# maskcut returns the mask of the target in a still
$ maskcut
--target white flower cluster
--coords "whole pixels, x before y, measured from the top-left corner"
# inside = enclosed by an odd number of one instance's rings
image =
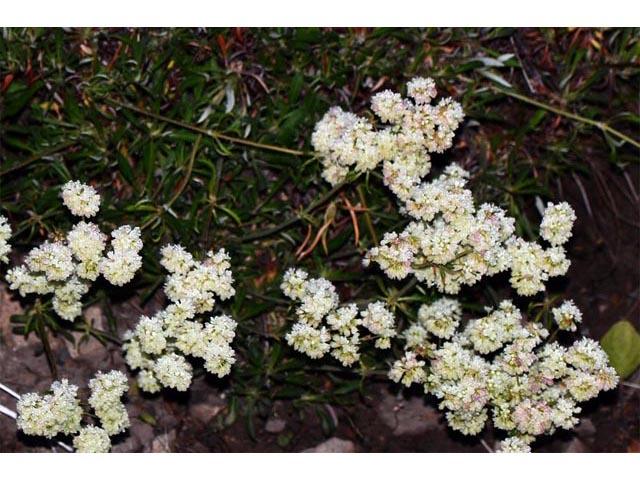
[[[112,248],[102,260],[100,264],[100,273],[111,283],[115,285],[121,286],[131,281],[134,277],[135,273],[142,265],[142,259],[139,253],[143,245],[140,236],[140,231],[139,227],[132,228],[127,224],[115,230],[111,233],[112,239],[111,244]]]
[[[17,403],[17,427],[26,434],[31,435],[43,436],[47,438],[51,438],[61,433],[67,435],[77,433],[80,429],[83,411],[77,396],[78,387],[69,383],[66,378],[61,381],[55,381],[51,386],[52,393],[42,396],[36,393],[28,393],[21,396]]]
[[[0,215],[0,263],[8,263],[8,254],[11,248],[9,244],[8,245],[8,240],[11,236],[11,230],[10,226],[6,217]]]
[[[80,221],[67,234],[65,240],[48,241],[33,249],[26,257],[25,264],[9,270],[6,277],[11,290],[18,290],[21,296],[31,294],[44,295],[53,294],[53,308],[62,319],[72,321],[82,314],[82,296],[87,293],[91,285],[101,273],[111,284],[120,286],[130,281],[141,266],[141,257],[139,253],[142,247],[139,228],[126,225],[113,231],[111,245],[113,250],[102,256],[106,246],[106,235],[102,233],[96,224]],[[63,197],[67,206],[73,205],[72,213],[78,214],[78,205],[96,205],[92,187],[84,186],[78,182],[71,182],[63,188]]]
[[[462,285],[473,285],[484,276],[490,276],[506,270],[511,270],[511,284],[520,295],[532,295],[545,289],[544,283],[551,277],[565,274],[570,264],[563,247],[555,246],[545,249],[535,242],[528,242],[514,236],[515,220],[507,215],[504,210],[494,205],[485,203],[476,209],[471,192],[465,187],[469,173],[455,165],[450,165],[434,182],[418,184],[405,204],[404,211],[415,219],[401,233],[391,232],[385,234],[380,245],[369,250],[364,261],[365,266],[374,260],[389,278],[400,279],[412,274],[420,281],[443,292],[453,294],[458,293]]]
[[[418,321],[410,325],[401,335],[405,342],[405,349],[413,351],[424,356],[433,349],[433,345],[429,340],[430,336],[445,339],[452,337],[459,325],[462,314],[462,310],[458,301],[452,298],[443,297],[430,304],[424,304],[419,308],[417,318]]]
[[[502,444],[501,451],[528,451],[529,445],[538,435],[551,434],[557,429],[572,429],[578,422],[577,414],[581,411],[577,404],[595,397],[601,391],[609,390],[617,386],[618,378],[614,369],[608,365],[608,357],[597,342],[583,337],[567,349],[556,342],[544,342],[549,333],[540,324],[524,322],[521,312],[509,301],[503,301],[496,310],[490,312],[484,317],[469,321],[463,330],[445,338],[442,334],[449,335],[449,322],[457,323],[460,317],[460,307],[452,300],[444,299],[422,308],[418,324],[410,327],[402,335],[407,341],[405,357],[394,364],[389,373],[391,379],[409,386],[413,383],[423,383],[426,393],[434,394],[440,401],[440,408],[447,410],[446,417],[450,427],[468,435],[478,435],[491,415],[495,427],[508,431],[513,436]],[[436,332],[424,326],[427,319],[442,318],[446,328],[438,327]],[[436,336],[449,339],[437,349],[430,341]],[[430,370],[425,370],[426,360],[430,360]]]
[[[111,447],[111,441],[109,435],[102,428],[91,425],[89,425],[82,428],[77,436],[73,439],[73,445],[77,453],[108,453]]]
[[[555,321],[561,330],[576,331],[577,327],[576,324],[581,322],[582,318],[582,314],[581,312],[572,300],[566,301],[559,307],[551,309]]]
[[[500,442],[499,450],[496,450],[496,453],[531,453],[531,448],[529,444],[521,438],[517,437],[510,437]]]
[[[101,200],[100,196],[93,187],[82,183],[78,181],[70,181],[63,186],[61,194],[64,204],[71,212],[74,216],[93,217],[98,211],[100,206]]]
[[[324,179],[333,185],[345,180],[350,172],[368,172],[381,165],[383,182],[400,201],[400,211],[411,219],[402,232],[387,232],[380,243],[366,254],[363,264],[377,263],[389,278],[399,280],[411,275],[428,286],[448,294],[457,294],[463,285],[473,285],[483,277],[509,270],[511,285],[519,295],[529,296],[545,290],[549,278],[566,274],[570,264],[563,245],[569,240],[576,216],[569,203],[548,204],[540,225],[540,237],[551,245],[547,247],[515,236],[515,220],[498,206],[487,203],[477,206],[468,185],[469,173],[457,165],[447,166],[439,177],[427,182],[424,178],[430,171],[430,154],[451,148],[454,132],[464,116],[459,104],[446,98],[436,106],[431,104],[437,93],[433,79],[416,78],[407,85],[408,100],[388,90],[374,96],[371,109],[381,122],[390,124],[377,130],[369,120],[333,107],[316,126],[311,141],[322,162]],[[509,301],[502,302],[498,309],[467,323],[460,332],[461,308],[456,300],[444,298],[420,308],[417,321],[400,335],[405,341],[405,355],[391,366],[389,378],[405,385],[424,384],[425,391],[438,397],[450,426],[466,435],[478,434],[491,416],[496,427],[508,431],[511,436],[501,444],[500,451],[530,451],[529,445],[538,434],[551,433],[559,428],[570,429],[577,423],[578,403],[616,386],[618,379],[614,369],[608,366],[607,356],[594,341],[582,339],[569,348],[547,341],[548,333],[539,323],[525,323],[519,310]],[[312,284],[304,271],[289,270],[281,287],[287,296],[304,304],[298,310],[299,321],[286,338],[295,349],[319,359],[338,342],[329,343],[331,322],[321,326],[321,318],[338,304],[332,285],[326,283]],[[552,311],[560,329],[574,330],[582,315],[571,301]],[[393,322],[378,315],[373,323],[365,312],[360,323],[376,333],[393,330]],[[385,335],[378,346],[388,348],[390,335]],[[368,310],[375,312],[378,307],[374,304]],[[354,305],[351,318],[357,318]]]
[[[390,379],[397,383],[401,383],[408,387],[413,383],[417,383],[420,384],[425,382],[427,377],[424,367],[426,362],[418,359],[415,353],[411,352],[406,352],[404,357],[394,363],[388,374]]]
[[[429,152],[443,152],[451,146],[455,130],[464,116],[461,106],[449,98],[443,99],[435,106],[430,103],[436,95],[435,83],[431,79],[415,78],[408,85],[408,94],[411,100],[389,90],[376,94],[372,100],[372,109],[381,122],[390,123],[387,127],[376,130],[369,120],[344,111],[337,107],[331,109],[317,124],[312,137],[312,145],[320,155],[324,167],[323,178],[333,185],[344,180],[352,167],[357,172],[373,171],[382,161],[386,184],[398,195],[408,190],[430,171]]]
[[[115,435],[124,431],[130,426],[128,415],[124,406],[119,400],[128,390],[128,383],[126,375],[119,371],[114,370],[108,373],[104,373],[99,372],[88,384],[92,394],[89,398],[89,403],[94,410],[102,425],[102,429],[110,436]]]
[[[170,273],[165,283],[164,290],[171,303],[165,308],[152,317],[142,316],[134,330],[125,333],[125,342],[123,346],[126,361],[132,369],[140,369],[138,384],[142,390],[153,393],[164,387],[185,391],[189,388],[192,378],[192,367],[185,357],[190,355],[204,359],[204,366],[206,370],[220,377],[227,375],[235,361],[235,353],[230,345],[234,338],[237,324],[232,318],[224,314],[212,317],[206,322],[196,319],[197,315],[211,311],[215,304],[215,295],[224,301],[235,294],[228,255],[223,248],[216,253],[208,252],[205,262],[196,261],[191,254],[179,245],[166,245],[161,252],[161,263]]]
[[[286,336],[286,340],[294,349],[315,359],[321,358],[328,352],[345,366],[350,366],[360,359],[360,339],[359,327],[365,327],[376,339],[375,344],[377,348],[385,349],[390,347],[390,339],[396,335],[394,316],[387,308],[384,302],[375,302],[368,305],[366,309],[360,312],[355,304],[339,306],[339,298],[332,283],[323,278],[308,279],[308,274],[305,270],[291,268],[286,271],[280,288],[286,296],[299,303],[296,313],[298,320]]]
[[[128,389],[127,377],[121,372],[113,371],[104,374],[100,372],[88,383],[92,393],[88,401],[103,426],[81,425],[84,412],[78,397],[78,387],[69,383],[67,379],[54,382],[51,387],[52,393],[43,396],[36,393],[29,393],[21,396],[17,404],[17,425],[25,434],[42,436],[52,438],[59,434],[68,435],[79,434],[73,439],[74,447],[81,453],[101,453],[108,452],[111,446],[110,437],[126,430],[130,426],[128,414],[120,399]]]
[[[570,205],[565,202],[557,204],[548,203],[543,215],[543,219],[540,226],[541,237],[548,241],[551,245],[556,246],[562,245],[568,241],[572,234],[572,228],[576,218],[575,213]]]
[[[414,219],[402,232],[386,232],[380,245],[371,249],[364,259],[365,266],[375,261],[391,279],[401,279],[411,274],[429,286],[450,294],[458,293],[462,285],[473,285],[482,278],[511,269],[511,283],[520,295],[532,295],[545,289],[544,283],[551,277],[565,274],[570,264],[561,245],[570,237],[575,214],[568,204],[548,205],[541,227],[541,236],[553,245],[545,250],[538,244],[515,237],[515,220],[499,207],[491,204],[476,206],[471,192],[466,186],[469,174],[457,165],[448,166],[440,177],[430,182],[422,181],[430,170],[430,152],[441,152],[451,146],[454,133],[463,117],[461,106],[449,98],[441,100],[436,107],[430,104],[437,93],[432,79],[415,78],[406,86],[410,100],[388,90],[373,96],[372,109],[382,122],[389,122],[390,126],[376,131],[368,120],[333,107],[318,123],[312,137],[312,143],[324,166],[323,176],[332,186],[344,180],[351,167],[357,172],[370,171],[382,163],[383,181],[398,198],[402,205],[401,211]]]

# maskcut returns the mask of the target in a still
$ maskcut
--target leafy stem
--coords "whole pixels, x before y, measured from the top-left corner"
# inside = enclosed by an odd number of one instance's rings
[[[604,135],[609,134],[640,149],[640,143],[604,122],[599,121],[584,117],[538,101],[518,93],[503,89],[502,88],[492,87],[494,89],[506,95],[519,100],[523,102],[554,113],[576,121],[596,127],[603,132]]]
[[[257,142],[245,139],[224,134],[220,132],[203,128],[184,122],[131,105],[127,103],[108,98],[104,100],[110,104],[133,111],[142,115],[192,131],[208,137],[216,139],[260,149],[273,151],[298,156],[310,155],[310,153],[298,150],[290,149],[260,142]]]

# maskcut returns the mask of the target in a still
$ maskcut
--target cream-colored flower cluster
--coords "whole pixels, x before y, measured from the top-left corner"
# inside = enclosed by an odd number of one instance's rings
[[[510,283],[520,295],[532,295],[545,289],[545,282],[551,277],[565,274],[570,264],[563,247],[556,245],[546,249],[534,242],[529,242],[515,236],[515,220],[507,215],[503,209],[491,204],[482,204],[479,208],[475,207],[471,191],[466,188],[468,173],[456,165],[450,165],[440,177],[431,182],[418,185],[403,210],[414,218],[401,233],[391,232],[385,234],[380,245],[369,250],[364,261],[365,266],[375,261],[389,278],[400,279],[412,274],[420,281],[444,293],[457,294],[463,285],[473,285],[485,276],[490,276],[506,270],[511,270]]]
[[[6,217],[0,215],[0,263],[8,263],[8,253],[10,252],[11,248],[8,241],[11,236],[11,228]]]
[[[299,304],[296,310],[297,321],[286,336],[286,340],[294,349],[315,359],[321,358],[328,352],[346,367],[358,361],[360,357],[360,336],[359,327],[365,327],[375,338],[375,347],[383,349],[390,348],[390,339],[396,335],[394,315],[382,301],[370,303],[365,310],[359,312],[355,304],[339,306],[339,298],[332,283],[323,278],[308,279],[308,274],[305,270],[291,268],[285,272],[281,286],[283,293]]]
[[[555,205],[549,202],[543,214],[543,219],[540,226],[541,237],[548,241],[551,245],[556,246],[562,245],[568,241],[572,234],[572,228],[576,218],[575,213],[570,205],[566,201]]]
[[[88,425],[83,427],[74,439],[73,444],[77,453],[108,453],[111,447],[111,441],[109,436],[106,431],[99,427]]]
[[[124,406],[119,399],[129,390],[126,374],[115,370],[107,373],[103,373],[99,372],[89,383],[91,394],[88,400],[96,415],[100,421],[103,429],[107,435],[111,436],[116,435],[126,430],[130,425],[128,415]]]
[[[138,227],[133,228],[128,225],[118,228],[112,232],[111,250],[103,257],[107,238],[94,223],[80,221],[67,233],[66,238],[47,241],[38,247],[32,249],[25,259],[24,264],[9,270],[6,277],[11,290],[18,290],[21,296],[31,294],[44,295],[53,294],[53,308],[62,319],[72,321],[82,314],[82,298],[88,291],[92,283],[102,274],[110,283],[120,286],[130,281],[141,266],[141,257],[138,252],[142,249],[141,233]],[[99,206],[99,197],[91,187],[75,182],[69,182],[63,189],[63,198],[73,214],[88,216],[95,214]]]
[[[51,438],[61,433],[67,435],[79,432],[83,411],[77,396],[78,387],[69,383],[67,379],[56,381],[51,385],[51,393],[43,396],[36,393],[28,393],[21,396],[17,404],[17,427],[26,434],[31,435],[43,436],[47,438]]]
[[[414,78],[408,85],[409,100],[389,90],[376,94],[372,100],[372,110],[381,122],[390,124],[376,130],[372,122],[336,107],[331,109],[318,123],[312,136],[312,145],[320,155],[324,167],[323,178],[333,185],[343,181],[351,169],[357,172],[372,171],[382,162],[385,182],[397,196],[404,197],[430,170],[429,152],[443,152],[451,146],[455,131],[464,116],[461,106],[449,98],[443,99],[436,105],[431,104],[437,93],[432,79]]]
[[[561,330],[576,331],[577,327],[576,324],[581,322],[582,318],[582,314],[581,312],[572,300],[567,300],[559,307],[551,309],[555,321]]]
[[[74,216],[93,217],[98,211],[100,206],[101,200],[100,196],[93,187],[82,183],[78,181],[70,181],[63,186],[61,196],[64,204],[71,212]]]
[[[531,453],[531,447],[526,441],[521,438],[517,437],[509,437],[504,440],[500,442],[499,448],[495,453]]]
[[[166,245],[161,252],[161,264],[170,272],[163,288],[171,304],[152,317],[142,316],[134,330],[125,333],[125,342],[123,346],[126,361],[131,368],[141,370],[137,378],[140,389],[153,393],[164,387],[186,392],[192,381],[192,367],[186,356],[202,358],[206,370],[220,377],[227,375],[235,361],[235,353],[230,344],[234,340],[237,323],[229,316],[221,314],[202,322],[197,316],[211,311],[215,304],[215,296],[223,300],[231,298],[235,293],[228,255],[223,248],[216,253],[209,251],[204,262],[196,261],[191,254],[179,245]]]
[[[383,181],[401,202],[401,211],[413,219],[402,232],[386,232],[380,245],[371,249],[364,258],[365,267],[374,261],[391,279],[402,279],[410,275],[442,292],[456,294],[463,285],[473,285],[482,278],[507,270],[511,270],[511,283],[520,295],[532,295],[545,289],[544,283],[551,277],[565,274],[570,264],[561,245],[570,238],[575,215],[568,203],[548,204],[541,226],[541,236],[552,245],[547,250],[536,243],[525,241],[515,236],[515,220],[499,207],[489,204],[475,205],[472,193],[466,186],[469,173],[455,164],[447,167],[441,176],[430,182],[422,180],[430,171],[430,153],[443,151],[451,146],[454,132],[463,118],[461,106],[447,97],[434,106],[430,104],[437,94],[433,79],[415,78],[406,86],[410,100],[390,91],[383,91],[372,98],[372,110],[388,127],[376,130],[369,121],[337,108],[331,109],[318,123],[312,137],[312,143],[324,166],[323,177],[333,185],[345,179],[350,169],[360,172],[372,170],[382,163]]]
[[[46,395],[30,393],[21,396],[17,403],[17,426],[26,434],[52,438],[58,435],[75,435],[74,446],[79,453],[101,453],[108,452],[111,446],[110,437],[126,430],[130,424],[128,414],[120,399],[128,389],[127,377],[120,371],[112,371],[108,373],[99,373],[88,383],[92,393],[88,401],[103,426],[88,425],[82,426],[83,409],[78,398],[78,387],[69,383],[67,379],[54,382],[51,386],[51,393]]]
[[[502,444],[501,451],[525,451],[536,436],[553,433],[557,429],[571,429],[580,421],[576,416],[581,410],[578,404],[616,386],[619,379],[614,369],[608,365],[608,357],[596,341],[585,338],[576,341],[568,348],[547,340],[548,332],[541,324],[525,321],[520,311],[509,301],[503,301],[496,310],[491,311],[481,318],[470,320],[462,330],[452,335],[449,326],[458,324],[461,310],[454,300],[442,299],[420,310],[425,313],[418,316],[419,322],[408,328],[401,336],[407,340],[405,357],[395,362],[389,373],[390,379],[408,386],[414,383],[424,384],[425,392],[435,395],[440,401],[440,408],[447,411],[446,417],[450,427],[467,435],[476,435],[482,430],[490,416],[495,427],[510,432],[512,438]],[[435,319],[439,319],[435,330],[426,323]],[[448,340],[435,348],[435,337]]]

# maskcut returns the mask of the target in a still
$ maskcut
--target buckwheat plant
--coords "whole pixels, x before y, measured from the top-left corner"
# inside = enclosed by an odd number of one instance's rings
[[[205,370],[220,377],[227,375],[235,361],[235,353],[230,345],[234,338],[237,324],[232,318],[224,314],[202,319],[201,315],[210,312],[215,306],[215,296],[223,300],[231,298],[235,293],[228,255],[223,248],[216,253],[209,251],[204,262],[197,261],[181,245],[166,245],[161,252],[161,264],[170,272],[163,287],[170,304],[152,317],[142,316],[134,330],[125,333],[124,349],[126,362],[131,368],[140,370],[137,378],[138,384],[142,390],[152,393],[158,392],[162,387],[173,388],[179,391],[186,391],[191,383],[193,369],[186,356],[203,358]]]
[[[6,277],[10,289],[16,290],[24,297],[30,294],[45,295],[53,294],[52,308],[64,320],[72,321],[82,314],[82,298],[100,274],[113,285],[121,286],[132,280],[136,272],[142,266],[142,259],[139,253],[143,246],[140,237],[140,228],[124,225],[111,232],[111,250],[104,254],[107,247],[107,238],[94,223],[80,221],[63,237],[56,237],[35,248],[27,255],[24,264],[9,270]],[[93,188],[76,181],[65,184],[62,189],[62,199],[73,215],[87,217],[95,215],[99,208],[100,198]],[[0,251],[3,247],[2,233],[0,233]],[[0,232],[4,232],[2,220],[0,220]]]
[[[51,384],[51,393],[44,395],[29,393],[21,396],[17,403],[17,426],[26,434],[52,438],[58,435],[75,435],[73,443],[78,453],[107,453],[111,447],[110,437],[125,431],[130,425],[129,416],[120,398],[128,391],[127,377],[121,372],[115,370],[108,373],[99,372],[89,383],[91,394],[88,404],[93,408],[96,418],[101,422],[101,427],[90,424],[82,425],[83,414],[89,416],[89,412],[85,412],[78,397],[78,387],[69,383],[66,378]]]
[[[368,120],[333,107],[317,124],[311,141],[324,167],[323,176],[332,186],[346,180],[351,172],[368,172],[381,165],[383,182],[397,198],[401,212],[411,219],[403,231],[386,233],[380,244],[367,252],[363,262],[366,267],[375,262],[390,279],[403,279],[410,275],[440,293],[457,294],[464,285],[472,285],[485,277],[509,270],[511,285],[519,295],[530,296],[545,290],[545,283],[551,277],[565,275],[570,265],[563,246],[569,240],[576,216],[569,203],[547,204],[540,226],[540,236],[547,246],[515,236],[515,220],[498,206],[487,203],[477,206],[467,184],[469,173],[457,165],[449,165],[435,180],[423,180],[430,170],[430,153],[443,151],[451,147],[454,133],[464,115],[459,104],[448,97],[433,105],[437,92],[432,79],[415,78],[407,84],[408,99],[388,90],[375,95],[370,106],[382,125],[377,128]],[[423,385],[425,392],[437,396],[451,428],[467,435],[479,435],[490,417],[496,427],[509,433],[498,449],[504,452],[528,452],[535,437],[562,429],[572,429],[578,422],[579,404],[617,386],[618,377],[598,343],[585,337],[566,347],[557,342],[541,324],[527,321],[511,301],[505,300],[483,317],[462,322],[462,308],[455,298],[444,297],[418,309],[416,321],[396,337],[404,342],[405,354],[394,362],[387,376],[397,383]],[[292,271],[286,273],[282,288],[287,296],[302,303],[297,312],[299,320],[286,339],[297,349],[317,359],[331,349],[329,327],[321,326],[319,320],[337,307],[335,292],[324,282],[319,286],[306,280],[306,272]],[[552,310],[558,330],[575,331],[582,315],[571,300]],[[384,324],[384,348],[395,333],[392,322]]]
[[[361,340],[359,327],[366,329],[375,340],[375,348],[386,349],[390,348],[390,339],[396,335],[394,316],[385,303],[380,301],[369,304],[365,310],[359,311],[355,304],[339,306],[339,298],[332,283],[323,278],[308,279],[308,274],[305,270],[291,268],[285,273],[281,286],[283,293],[299,304],[296,310],[297,321],[286,336],[287,342],[296,350],[314,359],[320,359],[328,352],[344,366],[350,366],[360,359],[359,347]]]

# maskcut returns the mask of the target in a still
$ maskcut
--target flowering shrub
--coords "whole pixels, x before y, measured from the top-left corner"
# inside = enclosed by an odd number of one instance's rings
[[[441,176],[430,182],[421,180],[430,172],[430,153],[443,151],[451,146],[454,132],[463,117],[461,106],[448,97],[434,106],[430,103],[437,94],[433,80],[416,78],[407,85],[410,99],[403,99],[399,94],[387,91],[376,94],[372,100],[372,110],[387,127],[375,130],[370,122],[335,108],[329,111],[316,126],[312,142],[324,166],[323,177],[333,184],[344,179],[352,166],[355,172],[371,171],[382,162],[383,181],[396,196],[401,205],[401,211],[412,219],[403,231],[386,233],[379,247],[372,248],[366,255],[365,266],[374,261],[391,279],[402,279],[412,274],[420,281],[445,293],[458,293],[463,285],[473,285],[485,276],[511,269],[511,283],[520,295],[532,295],[545,289],[544,283],[549,277],[564,275],[570,264],[561,245],[570,237],[575,215],[568,204],[548,205],[541,226],[541,236],[553,246],[545,250],[540,245],[514,237],[514,221],[500,207],[486,203],[476,209],[471,191],[465,188],[470,173],[455,165],[447,167]]]
[[[494,204],[475,205],[471,191],[465,187],[470,174],[457,165],[447,166],[441,176],[427,183],[422,179],[430,172],[430,152],[441,152],[451,146],[455,130],[463,117],[461,106],[448,98],[432,106],[436,93],[434,80],[417,78],[407,84],[408,100],[388,90],[375,95],[371,103],[373,112],[386,127],[375,129],[370,121],[333,107],[317,125],[311,140],[322,161],[324,178],[333,185],[348,178],[349,172],[370,172],[382,163],[383,182],[396,195],[402,213],[411,219],[403,231],[386,233],[380,244],[367,252],[363,265],[377,264],[391,280],[411,276],[442,293],[457,294],[464,285],[473,285],[483,277],[510,270],[510,284],[519,295],[529,296],[545,290],[545,283],[550,277],[564,275],[571,264],[562,245],[569,240],[576,214],[568,203],[547,204],[540,227],[540,236],[550,244],[548,248],[515,236],[515,220]],[[501,445],[500,451],[530,451],[529,445],[537,436],[575,427],[579,420],[576,415],[582,410],[576,405],[616,386],[619,378],[608,364],[608,356],[594,340],[582,338],[567,348],[550,339],[548,330],[538,322],[528,322],[509,299],[483,317],[469,320],[461,327],[462,309],[456,299],[444,297],[419,308],[416,321],[398,336],[405,342],[405,354],[389,369],[389,378],[404,385],[423,384],[425,392],[437,396],[451,428],[467,435],[478,435],[491,417],[495,426],[510,435]],[[344,366],[357,362],[358,333],[346,338],[338,329],[332,336],[319,320],[327,314],[327,326],[348,325],[351,332],[368,317],[357,323],[355,305],[329,313],[338,306],[334,287],[324,279],[306,280],[306,272],[287,271],[282,287],[286,295],[302,304],[296,311],[298,319],[286,339],[295,349],[318,359],[331,349]],[[575,331],[582,315],[571,300],[552,310],[558,329]],[[384,322],[382,341],[376,342],[378,347],[389,347],[389,339],[395,336],[392,322]],[[342,347],[347,345],[350,355],[345,360]]]
[[[548,278],[565,275],[570,265],[564,246],[571,237],[575,214],[569,203],[548,204],[542,215],[539,244],[516,235],[516,220],[495,204],[477,204],[469,187],[470,173],[458,165],[450,165],[436,178],[425,180],[431,169],[431,155],[449,149],[464,114],[460,105],[448,97],[434,104],[437,93],[433,79],[415,78],[407,86],[408,99],[388,90],[374,96],[371,103],[375,121],[333,107],[316,126],[311,140],[322,165],[322,177],[335,188],[360,174],[379,175],[392,193],[404,220],[401,229],[385,233],[382,241],[366,252],[362,263],[367,267],[378,267],[391,281],[413,277],[421,290],[442,296],[406,313],[395,302],[378,300],[341,304],[335,286],[326,278],[311,278],[304,269],[288,268],[279,287],[294,303],[296,320],[283,337],[293,349],[316,361],[331,356],[346,368],[364,367],[363,352],[366,343],[391,358],[388,378],[407,387],[418,386],[437,399],[450,427],[466,435],[479,435],[489,420],[507,435],[498,451],[527,452],[537,436],[576,426],[581,403],[617,386],[618,378],[597,342],[584,338],[565,344],[555,340],[558,329],[575,333],[583,315],[571,299],[550,311],[557,327],[530,320],[508,299],[478,318],[464,311],[458,299],[452,297],[485,278],[505,271],[516,294],[527,297],[545,291]],[[137,372],[137,385],[146,392],[155,393],[166,387],[185,392],[191,385],[194,370],[189,357],[202,359],[206,370],[220,377],[229,375],[237,357],[231,345],[236,336],[237,321],[215,310],[217,299],[226,300],[236,295],[229,256],[225,250],[209,251],[200,262],[181,245],[166,245],[161,251],[160,263],[168,272],[163,289],[169,304],[151,317],[142,315],[135,327],[124,334],[123,352],[128,366]],[[9,270],[6,278],[19,294],[53,295],[52,307],[60,317],[71,322],[82,313],[82,298],[101,274],[112,285],[121,286],[131,281],[142,264],[141,228],[127,225],[112,230],[110,242],[96,224],[85,221],[98,213],[101,199],[93,187],[71,181],[62,188],[62,201],[74,216],[84,217],[65,235],[56,235],[29,253],[23,265]],[[119,400],[128,387],[123,373],[98,374],[89,384],[92,392],[88,401],[101,425],[82,424],[84,411],[78,399],[78,388],[64,380],[53,383],[50,395],[24,394],[18,404],[18,427],[28,434],[44,436],[75,435],[74,446],[81,452],[108,452],[112,437],[129,427],[127,412]],[[140,226],[156,226],[164,214],[179,218],[171,206],[182,192],[182,185],[157,209]],[[7,220],[0,215],[0,262],[8,262],[10,229]],[[276,378],[279,345],[263,378]]]

